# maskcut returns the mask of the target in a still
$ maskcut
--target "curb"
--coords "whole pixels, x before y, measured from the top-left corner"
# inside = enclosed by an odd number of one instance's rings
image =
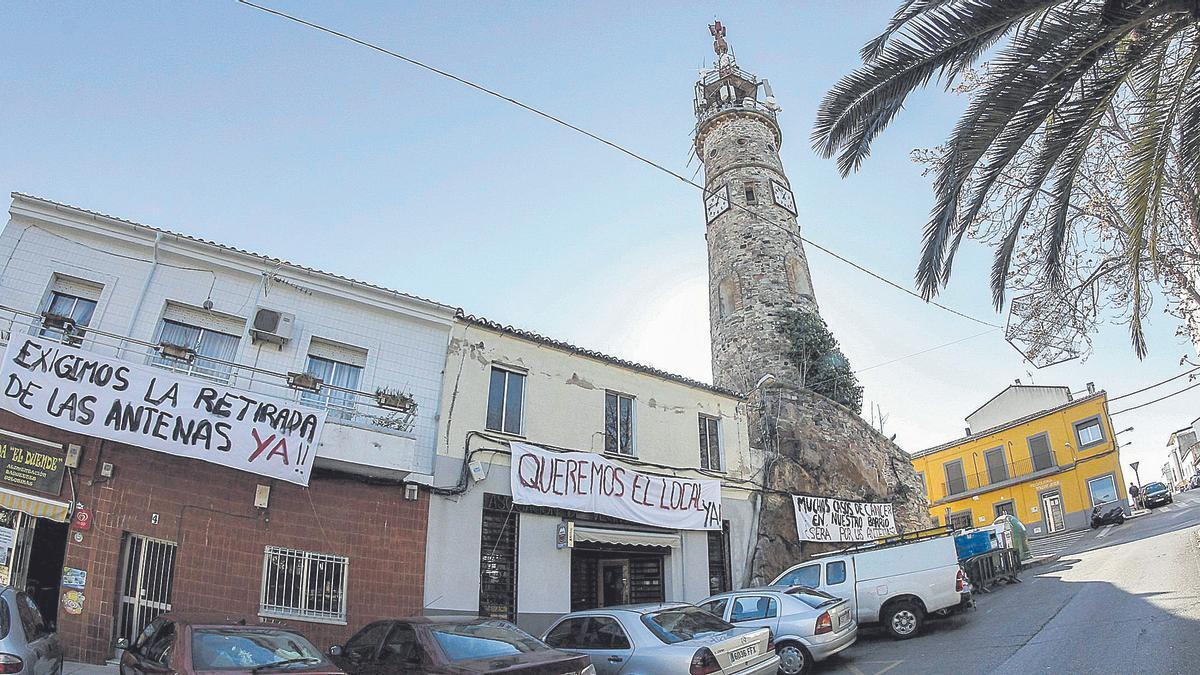
[[[1021,561],[1021,566],[1022,570],[1048,565],[1058,561],[1062,557],[1062,553],[1038,557],[1034,557],[1028,560]]]

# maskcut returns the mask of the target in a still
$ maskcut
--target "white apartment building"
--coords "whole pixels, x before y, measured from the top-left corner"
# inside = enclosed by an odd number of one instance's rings
[[[755,482],[760,480],[761,458],[749,449],[744,399],[738,394],[481,319],[462,315],[455,321],[448,355],[430,510],[424,609],[429,614],[487,614],[510,618],[529,631],[542,631],[556,617],[573,610],[633,602],[658,601],[698,601],[709,594],[745,584],[746,559],[755,527]],[[708,530],[649,519],[638,523],[582,509],[571,501],[574,491],[596,490],[594,483],[548,489],[537,505],[513,498],[513,486],[533,475],[534,464],[513,474],[512,459],[525,444],[566,454],[594,467],[604,464],[628,471],[626,483],[703,479],[719,481],[721,525]],[[633,471],[645,476],[628,480]]]

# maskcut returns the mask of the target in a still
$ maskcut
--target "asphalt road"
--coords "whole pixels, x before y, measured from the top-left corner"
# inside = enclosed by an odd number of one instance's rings
[[[818,665],[813,672],[853,675],[933,673],[1200,673],[1200,489],[1175,495],[1175,503],[1117,526],[1088,532],[1057,563],[1025,571],[1021,583],[978,595],[976,611],[926,624],[926,633],[906,641],[895,641],[878,629],[862,628],[858,642],[852,648]]]

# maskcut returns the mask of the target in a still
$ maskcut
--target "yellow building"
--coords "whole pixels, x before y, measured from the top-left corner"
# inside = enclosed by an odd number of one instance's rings
[[[1088,385],[1088,394],[1076,399],[1067,387],[1012,385],[966,418],[970,426],[965,437],[914,454],[912,460],[925,485],[930,512],[936,523],[960,528],[990,524],[1002,513],[1014,515],[1024,523],[1031,538],[1089,526],[1092,506],[1117,501],[1128,511],[1127,493],[1114,432],[1108,413],[1106,394]]]

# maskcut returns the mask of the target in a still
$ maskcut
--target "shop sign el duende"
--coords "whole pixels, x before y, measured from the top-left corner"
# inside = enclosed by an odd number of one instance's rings
[[[64,452],[20,442],[0,436],[0,486],[10,486],[47,494],[56,495],[60,492],[66,469]]]

